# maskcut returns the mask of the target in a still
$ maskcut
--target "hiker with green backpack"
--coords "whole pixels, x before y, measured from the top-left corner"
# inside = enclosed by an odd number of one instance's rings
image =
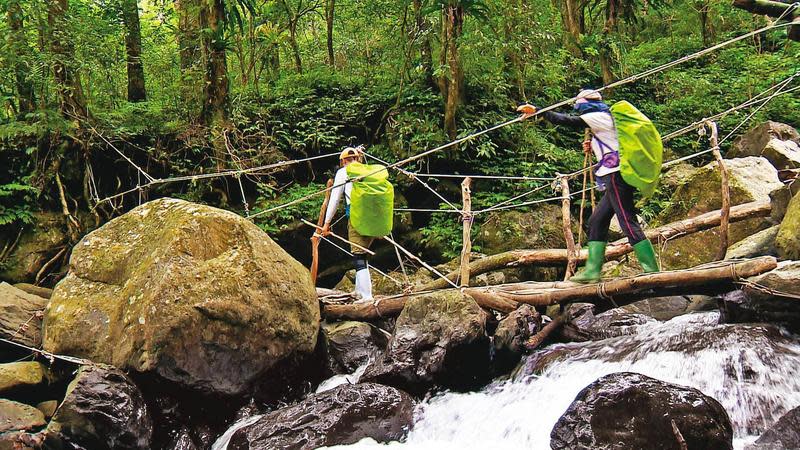
[[[601,94],[594,90],[581,90],[573,108],[579,113],[575,115],[547,111],[541,115],[551,123],[580,129],[589,128],[593,137],[583,143],[584,152],[593,153],[598,162],[595,171],[597,187],[604,194],[589,219],[588,246],[589,254],[584,268],[569,280],[581,283],[592,283],[600,281],[611,220],[616,214],[623,232],[632,246],[644,272],[659,272],[659,266],[652,243],[647,239],[638,222],[634,198],[635,191],[639,190],[646,198],[653,194],[660,174],[663,147],[660,136],[650,120],[628,102],[620,101],[610,107],[603,102]],[[526,103],[517,109],[525,119],[535,114],[536,108]]]
[[[356,303],[373,302],[372,285],[368,262],[368,253],[364,250],[369,248],[375,239],[390,234],[393,223],[393,212],[394,194],[393,187],[388,180],[388,172],[385,167],[378,165],[370,165],[363,162],[364,153],[361,147],[347,147],[340,153],[340,167],[337,171],[333,183],[330,197],[325,214],[324,224],[319,232],[322,236],[329,234],[332,221],[335,215],[342,195],[345,199],[345,214],[348,218],[348,241],[350,241],[354,265],[356,270],[355,285]]]

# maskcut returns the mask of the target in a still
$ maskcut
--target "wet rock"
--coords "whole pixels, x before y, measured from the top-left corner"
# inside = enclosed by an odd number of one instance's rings
[[[331,367],[335,373],[351,373],[360,366],[366,363],[371,359],[375,359],[386,346],[388,341],[387,333],[368,323],[352,321],[323,324],[322,329],[325,336],[328,356],[331,360]]]
[[[38,362],[29,361],[27,362],[19,362],[0,364],[0,396],[6,398],[10,398],[17,394],[28,392],[41,387],[48,383],[49,374],[47,368],[42,364]]]
[[[14,430],[20,431],[25,430],[33,430],[42,427],[46,424],[44,417],[41,411],[31,406],[6,399],[0,399],[0,433],[3,433]]]
[[[4,261],[3,268],[0,272],[0,279],[12,283],[31,283],[35,281],[37,274],[41,269],[67,242],[67,237],[64,231],[64,217],[60,213],[44,212],[36,212],[34,216],[33,227],[23,230],[21,234],[11,233],[5,236],[0,236],[0,247],[6,244],[11,245],[19,235],[19,240],[11,253]]]
[[[165,198],[144,204],[87,235],[74,248],[70,262],[70,272],[56,287],[44,316],[44,348],[52,352],[79,356],[125,369],[157,374],[166,379],[196,390],[233,395],[243,392],[266,371],[289,357],[311,353],[316,345],[320,308],[307,270],[279,247],[253,223],[231,212],[174,199]]]
[[[228,450],[314,449],[325,446],[351,444],[368,437],[380,442],[400,439],[412,425],[414,403],[408,395],[394,388],[370,383],[353,385],[343,385],[320,394],[315,394],[298,404],[275,411],[264,416],[255,423],[239,430],[231,438]]]
[[[790,411],[782,417],[756,440],[754,444],[746,447],[746,450],[777,450],[800,449],[800,406]]]
[[[31,347],[38,348],[41,344],[41,318],[47,302],[45,298],[27,293],[4,282],[0,282],[0,336]]]
[[[485,332],[486,314],[473,299],[457,291],[441,291],[434,293],[416,296],[409,301],[396,321],[395,329],[383,357],[370,364],[362,379],[391,385],[416,394],[420,394],[435,386],[456,389],[470,389],[481,385],[489,380],[490,344]]]
[[[673,429],[673,422],[689,449],[732,450],[732,427],[726,411],[717,401],[696,389],[665,382],[639,374],[623,372],[602,377],[582,390],[551,431],[551,449],[633,450],[646,449],[658,450],[679,449],[678,439]]]
[[[690,303],[690,299],[686,296],[670,296],[668,297],[655,297],[635,302],[621,307],[620,310],[631,313],[650,317],[660,321],[665,321],[686,313]]]
[[[725,259],[751,258],[759,256],[777,256],[777,251],[774,244],[780,227],[776,225],[749,236],[729,247],[726,253]]]
[[[35,407],[42,412],[47,419],[51,418],[55,413],[58,407],[58,400],[49,400],[47,401],[39,402]]]
[[[522,305],[507,315],[504,319],[500,321],[494,334],[493,343],[495,351],[495,362],[501,372],[514,367],[519,361],[525,349],[525,343],[542,328],[542,317],[532,305]]]
[[[568,318],[561,330],[561,335],[571,341],[579,342],[593,340],[600,340],[618,336],[628,335],[636,333],[637,327],[644,324],[656,322],[655,319],[646,315],[629,312],[621,308],[611,310],[595,315],[596,306],[588,303],[573,303],[568,306],[564,313]]]
[[[792,198],[789,204],[785,215],[780,225],[775,241],[778,257],[786,259],[800,259],[800,192]]]
[[[661,225],[721,208],[721,191],[719,170],[715,161],[701,168],[681,186],[676,189],[670,201],[670,205],[657,219]],[[749,202],[769,200],[769,193],[784,186],[779,180],[776,169],[763,157],[747,157],[724,160],[730,177],[731,206]],[[660,254],[662,264],[665,269],[682,269],[713,261],[719,248],[719,229],[715,228],[670,240]],[[755,218],[731,224],[729,231],[729,243],[735,243],[772,225],[767,218]]]
[[[66,396],[46,430],[48,447],[57,449],[74,447],[100,450],[105,449],[122,450],[131,449],[151,449],[152,424],[141,393],[129,378],[118,369],[108,366],[82,366],[73,381],[68,387]]]
[[[695,312],[718,311],[718,298],[702,295],[691,295],[687,296],[689,300],[689,304],[686,311],[690,313]]]
[[[747,279],[744,288],[730,293],[723,296],[724,313],[724,321],[730,323],[764,322],[780,324],[796,332],[800,332],[800,301],[795,297],[800,295],[800,261],[784,261],[779,263],[777,268],[769,272]]]
[[[192,438],[188,429],[184,427],[176,433],[175,437],[169,444],[166,448],[172,450],[197,450],[197,447]]]

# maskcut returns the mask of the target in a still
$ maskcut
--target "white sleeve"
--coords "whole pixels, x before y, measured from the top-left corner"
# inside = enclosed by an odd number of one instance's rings
[[[335,215],[340,200],[344,191],[347,180],[347,173],[345,168],[341,168],[336,173],[333,184],[333,187],[327,207],[325,218],[325,223],[330,223]]]

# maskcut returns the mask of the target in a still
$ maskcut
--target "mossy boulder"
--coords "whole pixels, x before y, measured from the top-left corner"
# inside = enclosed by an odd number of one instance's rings
[[[414,297],[410,299],[397,319],[393,333],[383,357],[370,364],[361,380],[391,385],[419,395],[435,386],[456,389],[472,389],[488,381],[490,377],[490,346],[486,331],[486,314],[474,300],[458,291],[441,291]]]
[[[11,245],[16,242],[14,249],[2,262],[0,273],[0,280],[15,283],[34,282],[37,274],[46,263],[59,251],[60,247],[66,245],[67,237],[65,232],[63,215],[50,212],[40,212],[34,214],[33,224],[15,233],[11,232],[0,237],[0,248],[4,245]]]
[[[206,392],[236,394],[246,391],[252,383],[273,366],[291,357],[311,353],[315,347],[319,324],[319,307],[308,271],[271,240],[269,236],[249,221],[231,212],[174,199],[161,199],[139,206],[84,237],[75,247],[71,256],[69,274],[55,288],[44,318],[44,348],[52,352],[77,356],[140,372],[151,372],[186,387]]]
[[[0,396],[7,398],[15,392],[29,390],[43,385],[47,383],[49,379],[49,374],[47,369],[43,364],[33,361],[23,361],[10,363],[0,364]]]
[[[518,249],[549,248],[565,248],[565,242],[562,225],[562,214],[560,206],[551,204],[540,204],[535,210],[528,212],[509,210],[490,213],[486,220],[480,224],[480,231],[475,239],[475,244],[479,247],[481,252],[490,255]],[[577,232],[577,221],[575,221],[573,232]]]
[[[671,198],[670,205],[659,217],[658,222],[664,224],[692,217],[721,208],[721,184],[718,166],[716,161],[703,167],[699,170],[677,189]],[[725,160],[725,164],[729,174],[731,205],[737,205],[754,201],[770,201],[769,193],[783,186],[777,175],[777,170],[764,158],[758,156]],[[720,244],[718,227],[701,232],[670,240],[663,248],[660,255],[664,269],[679,269],[691,267],[714,260]],[[729,231],[729,243],[735,243],[770,226],[769,220],[765,218],[754,218],[731,224]]]
[[[745,238],[729,247],[725,259],[750,258],[760,256],[776,256],[775,240],[779,230],[779,226],[775,225]]]
[[[794,196],[790,202],[785,216],[779,227],[775,242],[776,249],[779,257],[786,259],[800,259],[800,192]]]

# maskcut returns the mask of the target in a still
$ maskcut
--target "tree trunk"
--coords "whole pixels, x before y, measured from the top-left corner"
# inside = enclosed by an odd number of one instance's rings
[[[555,0],[560,13],[563,28],[565,32],[563,35],[564,46],[574,57],[579,58],[583,57],[583,53],[580,46],[581,35],[585,33],[585,17],[581,0]]]
[[[26,114],[34,111],[36,103],[35,94],[32,82],[30,81],[26,61],[28,54],[27,41],[25,37],[23,18],[23,12],[18,0],[10,0],[8,4],[7,13],[8,27],[9,25],[8,44],[13,56],[13,61],[16,87],[18,98],[18,112],[20,117],[24,117]]]
[[[432,88],[437,88],[437,84],[433,73],[432,52],[429,33],[430,33],[430,25],[426,18],[422,15],[422,0],[413,0],[413,7],[415,22],[414,35],[414,39],[418,41],[421,65],[424,73],[426,85]]]
[[[202,39],[202,48],[206,65],[205,72],[204,99],[202,117],[203,123],[210,125],[223,125],[227,122],[229,102],[229,83],[227,71],[226,51],[223,22],[224,18],[224,5],[223,0],[204,0],[203,7],[201,8],[200,21],[202,28],[207,30]]]
[[[289,39],[295,66],[298,73],[303,73],[300,51],[296,36],[297,30],[297,21],[293,19],[290,23],[289,28],[290,34]]]
[[[464,16],[463,7],[447,5],[443,9],[443,48],[446,47],[446,62],[448,69],[445,82],[446,86],[444,127],[448,137],[452,140],[456,139],[457,135],[456,117],[457,111],[463,99],[463,87],[464,77],[459,54],[459,39],[462,32]]]
[[[71,120],[88,118],[89,115],[78,72],[72,68],[74,53],[65,24],[68,0],[51,0],[48,5],[48,24],[50,32],[50,46],[53,57],[53,70],[55,82],[58,91],[61,114]]]
[[[178,29],[177,36],[181,74],[180,91],[180,99],[186,106],[189,113],[190,120],[196,120],[202,107],[202,82],[203,78],[202,65],[202,53],[200,49],[200,9],[199,0],[175,0],[174,6],[178,17]]]
[[[335,0],[326,0],[325,8],[326,30],[326,38],[328,58],[328,63],[331,67],[335,67],[335,61],[333,43],[334,18],[335,8]]]
[[[122,0],[122,17],[126,32],[125,40],[127,59],[127,70],[128,82],[127,93],[129,102],[137,102],[146,100],[146,95],[143,65],[141,59],[142,48],[141,41],[141,33],[139,19],[139,12],[137,0]]]
[[[617,0],[608,0],[606,7],[606,21],[602,32],[601,43],[599,51],[599,57],[601,68],[601,72],[604,85],[608,85],[614,81],[613,67],[615,63],[615,59],[613,49],[611,43],[612,37],[617,31],[618,16],[619,12]]]
[[[701,27],[701,33],[704,46],[707,47],[711,45],[715,38],[715,30],[711,19],[710,10],[710,4],[708,0],[700,0],[700,1],[696,8],[698,13]]]

